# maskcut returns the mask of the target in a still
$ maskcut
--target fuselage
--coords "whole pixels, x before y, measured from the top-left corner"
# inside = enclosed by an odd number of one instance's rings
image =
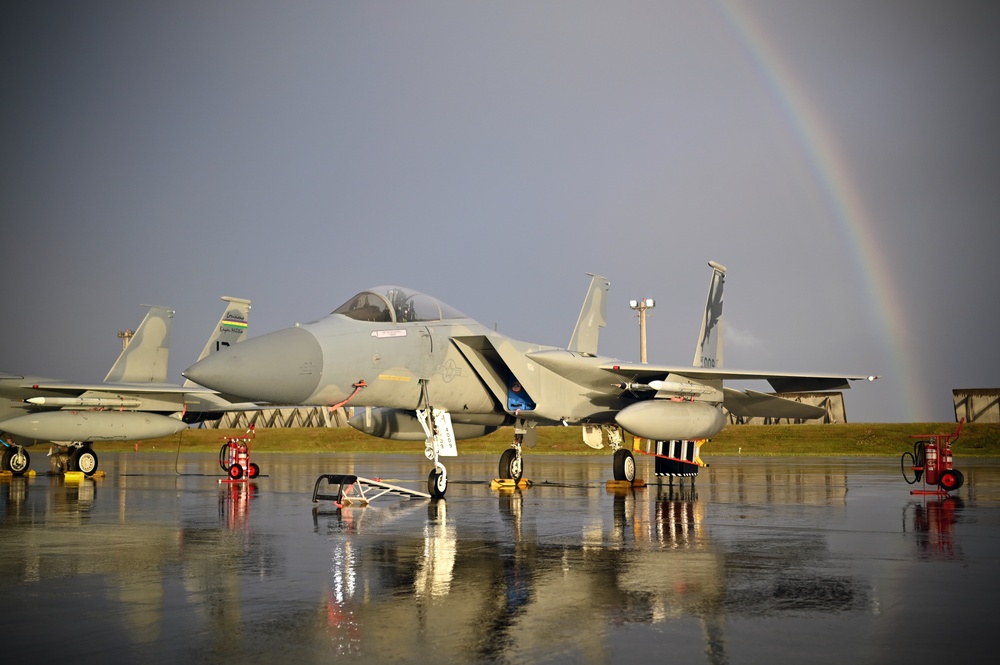
[[[520,418],[540,424],[613,424],[618,413],[650,399],[654,393],[638,393],[620,388],[624,377],[606,369],[614,360],[511,339],[422,294],[395,287],[382,287],[362,293],[323,319],[254,338],[214,354],[188,369],[184,375],[200,384],[249,400],[294,405],[345,405],[410,411],[428,407],[448,411],[455,422],[498,426]],[[712,435],[724,425],[719,406],[703,403],[695,409],[697,425],[692,428],[691,410],[680,416],[680,403],[662,404],[658,410],[647,407],[633,413],[633,422],[641,429],[655,421],[684,423],[683,438]],[[393,293],[423,299],[423,309],[406,315]]]

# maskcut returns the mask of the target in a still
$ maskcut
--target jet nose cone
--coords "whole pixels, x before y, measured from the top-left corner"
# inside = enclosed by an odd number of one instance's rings
[[[252,401],[262,401],[283,404],[303,404],[317,390],[323,367],[322,350],[315,336],[306,329],[295,327],[253,338],[211,354],[183,372],[185,377],[201,385],[228,395]]]

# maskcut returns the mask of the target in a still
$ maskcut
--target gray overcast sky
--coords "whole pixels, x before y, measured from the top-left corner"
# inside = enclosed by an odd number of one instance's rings
[[[194,360],[222,309],[221,295],[252,298],[251,335],[322,317],[362,288],[394,282],[427,292],[513,337],[553,345],[567,344],[587,285],[586,271],[604,274],[613,285],[601,352],[626,360],[638,360],[638,325],[628,299],[651,296],[658,301],[649,322],[649,361],[690,364],[710,277],[709,259],[728,265],[726,364],[733,368],[878,373],[882,380],[847,391],[850,421],[952,420],[951,389],[1000,386],[996,294],[1000,240],[1000,84],[1000,4],[976,1],[526,2],[49,2],[33,0],[0,6],[0,211],[4,284],[0,370],[77,380],[100,381],[121,349],[116,332],[139,324],[147,302],[176,308],[170,369],[173,380]]]

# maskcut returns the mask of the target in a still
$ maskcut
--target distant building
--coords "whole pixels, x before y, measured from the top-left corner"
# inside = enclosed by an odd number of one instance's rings
[[[347,425],[348,415],[344,409],[332,411],[327,407],[312,406],[314,407],[278,407],[255,410],[225,412],[219,420],[205,421],[203,427],[218,429],[243,429],[253,426],[260,428],[330,427],[342,427]]]
[[[990,389],[956,389],[952,390],[956,422],[964,417],[966,422],[1000,423],[1000,389],[992,388]]]

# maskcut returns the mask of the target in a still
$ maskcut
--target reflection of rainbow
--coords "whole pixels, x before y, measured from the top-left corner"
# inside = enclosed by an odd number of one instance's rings
[[[804,87],[800,85],[771,42],[760,24],[744,5],[721,0],[719,4],[723,14],[745,44],[752,58],[791,125],[829,200],[839,224],[853,253],[857,268],[869,287],[869,306],[884,336],[885,344],[892,354],[890,367],[882,369],[893,373],[901,391],[904,413],[908,421],[928,418],[932,412],[925,387],[927,383],[919,376],[913,343],[906,324],[906,316],[887,261],[880,251],[871,220],[859,191],[851,176],[847,160],[840,152],[836,137],[815,105],[810,103]]]

